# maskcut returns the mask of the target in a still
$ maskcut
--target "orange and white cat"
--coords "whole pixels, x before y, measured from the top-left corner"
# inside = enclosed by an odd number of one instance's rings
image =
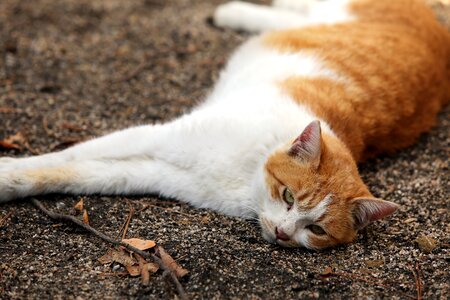
[[[373,197],[358,175],[357,163],[375,154],[394,151],[412,144],[420,134],[433,126],[437,112],[450,98],[450,34],[434,20],[433,13],[419,0],[332,0],[324,1],[302,0],[276,0],[271,7],[236,1],[222,5],[214,13],[214,23],[220,26],[260,33],[240,47],[232,57],[206,101],[190,113],[166,123],[131,128],[89,141],[60,152],[27,158],[0,158],[0,202],[44,193],[109,194],[132,194],[155,193],[189,203],[196,207],[210,208],[226,214],[244,217],[258,216],[265,239],[283,246],[318,249],[352,241],[360,229],[373,221],[391,214],[398,208],[396,204]]]

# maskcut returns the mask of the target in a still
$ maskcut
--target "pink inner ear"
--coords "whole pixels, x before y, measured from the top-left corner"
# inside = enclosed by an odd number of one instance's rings
[[[311,140],[313,131],[314,128],[313,123],[310,123],[303,131],[295,140],[293,143],[293,144],[300,143],[306,143]],[[317,121],[316,121],[314,122],[319,122]]]
[[[313,162],[317,165],[320,161],[321,147],[321,136],[320,121],[312,121],[294,141],[289,151],[290,155],[303,160]]]
[[[367,225],[371,222],[381,219],[393,213],[398,209],[398,205],[392,202],[386,201],[381,199],[371,198],[356,198],[352,200],[356,206],[354,211],[355,217],[355,221],[357,229],[361,229]]]

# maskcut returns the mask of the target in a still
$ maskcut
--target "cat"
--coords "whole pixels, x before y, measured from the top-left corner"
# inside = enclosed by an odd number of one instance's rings
[[[353,241],[361,228],[394,212],[399,207],[395,203],[374,197],[358,175],[357,164],[380,153],[392,152],[410,145],[424,132],[432,127],[439,109],[450,100],[450,34],[435,19],[430,9],[419,0],[331,0],[326,1],[276,0],[269,6],[236,1],[219,5],[212,18],[217,26],[257,33],[233,53],[215,86],[205,101],[189,113],[162,124],[140,126],[123,130],[76,145],[63,151],[25,158],[0,158],[0,202],[47,193],[96,194],[135,194],[156,193],[166,197],[173,197],[199,208],[208,208],[228,215],[258,219],[264,239],[282,246],[320,249]]]

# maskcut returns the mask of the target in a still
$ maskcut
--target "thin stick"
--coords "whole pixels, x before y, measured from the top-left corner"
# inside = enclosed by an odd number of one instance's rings
[[[416,272],[415,273],[416,286],[417,294],[417,300],[422,300],[423,298],[423,283],[420,276],[421,270],[420,266],[418,262],[416,262],[415,269]]]
[[[32,198],[31,200],[34,205],[52,219],[57,220],[72,222],[105,241],[117,246],[122,246],[129,250],[138,254],[145,258],[152,258],[162,269],[168,273],[172,281],[176,288],[181,299],[188,299],[188,298],[183,288],[175,274],[159,257],[154,254],[150,254],[134,247],[127,243],[120,241],[115,240],[101,232],[97,230],[89,225],[85,224],[80,220],[73,216],[58,213],[48,210],[38,199]]]
[[[128,199],[127,198],[127,202],[129,206],[129,214],[127,220],[122,236],[122,240],[125,239],[129,226],[131,220],[134,214],[134,208]]]
[[[4,216],[0,221],[0,228],[4,226],[4,223],[8,220],[6,219],[10,218],[13,213],[13,210],[12,210]]]
[[[126,199],[129,207],[129,213],[124,223],[122,224],[116,237],[117,240],[120,236],[122,233],[122,237],[121,240],[125,239],[125,237],[127,233],[129,225],[129,224],[134,213],[135,212],[134,207],[133,207],[128,199]]]

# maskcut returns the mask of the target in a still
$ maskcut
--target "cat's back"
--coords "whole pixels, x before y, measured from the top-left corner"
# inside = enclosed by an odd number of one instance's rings
[[[450,33],[436,21],[432,12],[422,1],[410,0],[357,0],[350,4],[349,11],[356,19],[346,23],[298,29],[292,29],[267,33],[261,37],[265,47],[275,49],[281,53],[304,53],[315,55],[326,67],[341,76],[339,80],[322,76],[291,76],[281,81],[281,88],[298,102],[311,108],[314,113],[328,122],[337,134],[341,136],[357,158],[366,157],[379,152],[395,150],[411,144],[420,133],[427,130],[433,125],[436,113],[450,98]]]

